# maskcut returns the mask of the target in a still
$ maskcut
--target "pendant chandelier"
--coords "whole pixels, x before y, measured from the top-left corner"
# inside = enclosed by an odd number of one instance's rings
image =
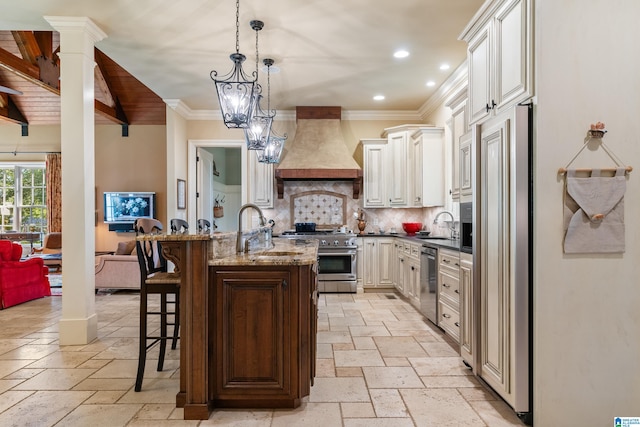
[[[258,161],[262,163],[279,163],[287,136],[288,135],[280,136],[274,132],[272,126],[270,126],[270,130],[266,137],[264,146],[256,152]],[[270,73],[271,67],[274,63],[274,59],[265,59],[264,63],[267,67],[267,77],[268,99],[268,106],[270,109]],[[275,110],[273,115],[275,117]]]
[[[267,57],[263,62],[267,68],[267,83],[269,90],[267,101],[267,112],[262,109],[260,102],[263,98],[261,85],[256,85],[261,89],[254,91],[254,105],[252,109],[252,114],[249,120],[249,126],[244,130],[247,149],[252,150],[259,150],[264,148],[270,133],[273,120],[275,116],[275,111],[270,111],[270,90],[269,71],[270,67],[275,62]],[[256,21],[252,21],[252,27],[256,30],[256,74],[258,69],[259,56],[258,43],[258,30],[253,24]]]
[[[258,161],[261,163],[272,163],[276,164],[280,162],[281,157],[286,139],[288,138],[287,134],[280,136],[272,132],[264,148],[264,149],[256,151]]]
[[[246,74],[242,68],[242,64],[247,57],[239,52],[239,0],[236,0],[236,52],[229,56],[234,65],[230,73],[223,77],[217,78],[218,74],[215,70],[211,71],[210,75],[215,84],[224,123],[229,128],[248,128],[253,106],[253,100],[257,77],[257,71],[253,73],[253,80]]]

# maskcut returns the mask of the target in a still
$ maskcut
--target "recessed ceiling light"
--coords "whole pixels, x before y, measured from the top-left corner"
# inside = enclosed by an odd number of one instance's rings
[[[431,87],[435,86],[436,83],[433,81],[428,81],[426,84],[426,86]]]
[[[395,52],[394,52],[393,56],[396,58],[405,58],[409,56],[409,52],[405,50],[399,50]]]
[[[373,98],[374,100],[379,101],[386,99],[384,95],[375,95]]]
[[[450,68],[449,64],[443,64],[440,66],[440,70],[448,70]]]

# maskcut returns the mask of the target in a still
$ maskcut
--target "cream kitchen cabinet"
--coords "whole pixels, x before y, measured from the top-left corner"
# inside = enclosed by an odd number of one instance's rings
[[[473,172],[473,132],[468,132],[461,136],[459,140],[459,199],[461,203],[473,201],[472,174]]]
[[[414,243],[401,239],[397,239],[394,248],[397,254],[396,259],[396,290],[409,300],[412,305],[418,309],[420,308],[420,258],[421,244]]]
[[[250,165],[249,169],[250,187],[250,198],[251,202],[262,208],[274,208],[274,165],[258,162],[256,155],[250,155],[249,158]]]
[[[459,276],[460,260],[458,252],[440,248],[438,252],[438,294],[439,316],[439,326],[457,342],[460,343],[460,297]]]
[[[392,257],[394,245],[394,238],[388,237],[362,237],[363,245],[362,267],[363,283],[363,289],[394,288],[393,278]]]
[[[466,111],[467,99],[467,94],[468,88],[466,86],[456,94],[445,106],[451,108],[451,117],[447,122],[450,131],[449,132],[451,156],[450,161],[451,186],[450,193],[453,201],[458,201],[460,196],[460,137],[467,132],[468,127]]]
[[[405,257],[404,252],[404,245],[402,239],[394,239],[394,245],[392,257],[390,261],[393,265],[393,279],[394,287],[399,293],[403,295],[405,294],[404,271],[404,261]]]
[[[364,165],[363,177],[364,181],[364,208],[401,207],[408,206],[409,195],[408,186],[409,175],[408,171],[409,149],[410,140],[408,132],[392,132],[384,139],[371,139],[361,140],[363,145]]]
[[[460,257],[459,282],[460,294],[460,308],[459,312],[460,324],[460,352],[462,358],[475,373],[475,351],[476,347],[475,320],[475,298],[473,282],[473,258],[472,254],[461,252]]]
[[[443,128],[426,128],[422,127],[412,133],[412,161],[411,165],[412,177],[410,181],[411,198],[413,207],[426,207],[443,206],[445,201],[444,164],[445,159],[444,152]]]
[[[364,208],[380,208],[389,206],[387,194],[388,168],[388,141],[385,137],[384,139],[365,139],[361,140],[363,147],[364,168],[363,172]]]
[[[532,27],[532,0],[497,0],[487,3],[483,6],[477,19],[469,23],[459,38],[468,43],[467,51],[469,74],[469,124],[478,123],[516,104],[533,96]]]

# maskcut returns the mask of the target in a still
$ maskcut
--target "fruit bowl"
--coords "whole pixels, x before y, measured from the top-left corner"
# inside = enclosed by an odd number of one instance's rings
[[[410,222],[407,223],[402,223],[403,230],[408,234],[406,235],[415,235],[415,233],[422,229],[422,223]]]

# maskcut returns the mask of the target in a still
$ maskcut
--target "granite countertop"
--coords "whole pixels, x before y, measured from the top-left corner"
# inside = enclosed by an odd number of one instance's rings
[[[155,240],[160,241],[194,241],[211,240],[211,234],[181,234],[177,233],[175,234],[144,234],[136,236],[136,240],[143,241],[151,241]]]
[[[459,251],[460,247],[460,241],[456,239],[452,239],[440,237],[434,238],[420,238],[419,236],[415,235],[410,236],[405,233],[393,233],[395,234],[387,233],[383,234],[377,233],[366,233],[364,234],[357,234],[358,237],[392,237],[405,239],[415,243],[416,242],[425,245]]]
[[[217,257],[209,260],[209,266],[250,266],[259,265],[263,266],[294,265],[310,265],[317,262],[318,240],[314,239],[305,240],[299,239],[273,238],[274,247],[267,250],[258,250],[247,253],[239,254],[233,254],[221,257]]]

